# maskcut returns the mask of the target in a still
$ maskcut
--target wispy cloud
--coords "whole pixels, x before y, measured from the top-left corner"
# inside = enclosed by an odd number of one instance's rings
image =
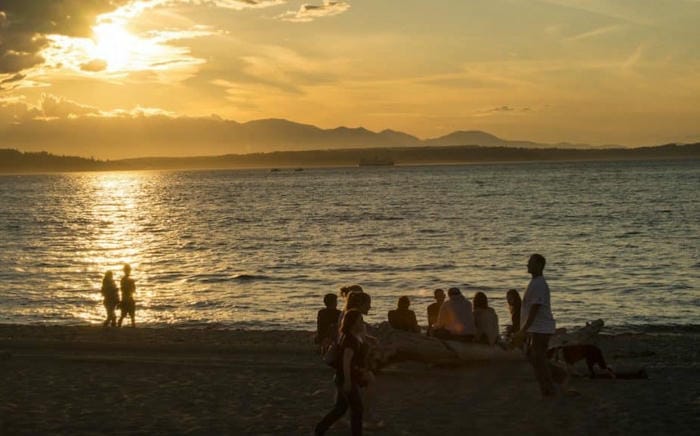
[[[303,22],[310,22],[316,19],[326,17],[338,15],[347,11],[350,7],[349,3],[342,1],[337,1],[325,0],[322,4],[318,5],[310,4],[302,4],[297,11],[288,11],[277,16],[276,18],[283,21],[302,23]]]
[[[566,41],[578,41],[590,39],[598,37],[619,31],[624,27],[620,25],[611,25],[597,28],[586,32],[581,33],[565,38]]]

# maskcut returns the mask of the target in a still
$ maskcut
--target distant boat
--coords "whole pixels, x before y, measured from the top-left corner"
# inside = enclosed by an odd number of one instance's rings
[[[388,159],[379,159],[381,158],[368,159],[364,158],[359,160],[358,166],[362,167],[365,166],[394,166],[395,164],[394,160]]]

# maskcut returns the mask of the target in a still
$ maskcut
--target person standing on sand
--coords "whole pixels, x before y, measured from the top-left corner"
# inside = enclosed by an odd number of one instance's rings
[[[362,435],[363,406],[360,388],[366,384],[366,378],[367,367],[365,366],[366,358],[363,345],[365,341],[364,333],[365,329],[362,314],[357,310],[353,309],[346,312],[341,325],[339,343],[339,360],[336,364],[335,384],[337,389],[336,402],[333,408],[316,426],[314,430],[314,435],[323,435],[339,419],[345,414],[350,407],[351,421],[351,435]]]
[[[533,254],[528,261],[527,268],[532,277],[523,298],[520,330],[515,336],[513,341],[517,344],[527,339],[527,355],[533,367],[543,397],[551,397],[556,395],[553,380],[553,375],[546,354],[550,338],[555,332],[555,321],[551,310],[550,295],[550,290],[546,281],[543,276],[543,272],[546,262],[545,258],[539,254]],[[557,378],[564,384],[566,376]]]
[[[427,334],[428,336],[432,335],[433,331],[433,326],[437,321],[439,312],[442,305],[446,298],[445,293],[442,289],[436,289],[434,292],[434,297],[436,301],[428,306],[427,310],[428,324]]]
[[[124,275],[123,276],[120,283],[122,296],[120,305],[121,311],[121,315],[118,322],[119,327],[121,327],[124,318],[129,315],[131,319],[131,326],[135,328],[135,301],[134,296],[136,289],[134,280],[130,277],[131,269],[130,264],[125,264],[123,268]]]
[[[112,271],[107,271],[104,276],[102,283],[101,291],[103,298],[103,303],[107,313],[107,318],[102,325],[105,327],[111,326],[116,328],[116,317],[115,310],[119,302],[119,290],[114,280]]]

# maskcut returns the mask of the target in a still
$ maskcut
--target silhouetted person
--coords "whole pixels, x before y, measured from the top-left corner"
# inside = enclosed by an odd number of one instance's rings
[[[341,312],[337,323],[339,329],[340,327],[342,319],[345,312],[348,308],[350,303],[349,300],[351,294],[358,293],[364,293],[363,289],[360,285],[354,284],[355,285],[345,286],[340,288],[340,296],[344,301],[343,308]],[[358,308],[355,305],[354,308]]]
[[[374,374],[370,367],[370,357],[379,344],[377,338],[366,333],[367,323],[363,321],[362,324],[365,330],[364,335],[365,340],[364,345],[367,349],[362,351],[365,359],[365,365],[368,369],[365,374],[366,383],[361,391],[364,407],[366,424],[379,428],[384,425],[383,421],[377,417],[375,412],[376,384]],[[357,287],[348,293],[345,310],[341,315],[344,319],[344,314],[352,310],[357,310],[363,315],[368,315],[371,305],[371,296],[362,290],[358,285],[353,285]]]
[[[498,339],[499,329],[498,317],[493,308],[489,307],[487,296],[482,292],[477,292],[473,299],[473,310],[476,333],[474,341],[490,345],[494,345]]]
[[[420,332],[420,328],[418,325],[415,313],[411,310],[409,310],[410,302],[409,298],[406,296],[401,296],[398,301],[397,309],[388,312],[388,320],[390,325],[395,329],[413,332]]]
[[[512,324],[509,333],[513,334],[517,333],[520,329],[521,306],[522,302],[521,298],[519,294],[516,289],[511,289],[507,291],[506,298],[510,314],[511,314],[511,320]]]
[[[550,290],[546,281],[543,276],[543,272],[546,262],[545,258],[539,254],[533,254],[529,259],[527,267],[532,278],[523,297],[522,306],[521,328],[515,338],[517,343],[526,338],[528,345],[528,357],[532,364],[543,397],[550,397],[556,394],[553,382],[552,370],[557,371],[557,380],[563,383],[566,379],[566,372],[555,367],[551,369],[546,355],[550,338],[555,332],[555,321],[552,314],[550,300]]]
[[[322,354],[336,338],[338,329],[338,322],[341,311],[337,309],[337,295],[330,293],[324,296],[324,302],[325,308],[318,311],[317,316],[317,329],[315,341],[320,346]]]
[[[448,290],[448,295],[449,299],[442,304],[437,320],[434,326],[434,336],[443,339],[449,339],[469,342],[473,340],[475,332],[474,320],[471,303],[463,296],[459,288],[453,287]]]
[[[433,330],[433,326],[437,320],[440,309],[446,297],[444,291],[441,289],[436,289],[434,292],[434,297],[436,301],[428,306],[427,311],[428,323],[428,327],[427,334],[432,335]]]
[[[121,303],[120,301],[121,314],[117,325],[121,326],[124,318],[128,315],[131,320],[131,326],[135,328],[135,301],[134,296],[136,289],[134,280],[130,277],[131,269],[130,264],[125,264],[123,268],[124,274],[120,281],[121,293]]]
[[[102,283],[101,291],[103,298],[103,303],[107,314],[107,318],[102,325],[105,327],[109,326],[116,327],[116,317],[115,310],[119,302],[119,290],[114,280],[112,271],[107,271],[104,276]]]
[[[366,384],[365,375],[367,371],[364,347],[365,339],[364,334],[365,330],[362,315],[358,310],[353,309],[346,312],[340,329],[339,348],[339,360],[336,367],[335,382],[337,391],[335,404],[333,408],[316,426],[314,431],[315,435],[323,435],[330,427],[334,423],[344,415],[348,408],[350,408],[351,420],[351,435],[362,435],[363,410],[362,397],[359,389]]]

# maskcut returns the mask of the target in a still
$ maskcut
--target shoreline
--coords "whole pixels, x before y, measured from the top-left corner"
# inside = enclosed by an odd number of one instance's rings
[[[156,330],[223,332],[250,333],[256,333],[305,334],[311,337],[315,334],[315,330],[298,328],[283,328],[279,325],[273,325],[267,326],[263,324],[242,326],[217,322],[192,324],[185,322],[168,324],[160,323],[141,323],[136,325],[136,330]],[[700,334],[700,324],[693,323],[681,324],[662,323],[658,324],[631,324],[611,325],[606,322],[603,331],[603,335],[644,334]],[[12,328],[58,328],[81,329],[102,329],[101,323],[54,323],[50,322],[18,323],[0,321],[0,333],[3,329]],[[107,331],[130,330],[129,326],[125,324],[122,328],[106,328]],[[582,325],[562,325],[561,327],[568,329],[580,327]],[[501,333],[510,324],[499,325]],[[425,334],[425,326],[421,326],[421,333]],[[243,322],[239,324],[247,324]]]
[[[0,434],[66,433],[71,434],[171,433],[176,434],[309,434],[316,421],[331,407],[333,395],[332,372],[315,352],[311,332],[159,328],[107,329],[100,327],[31,326],[0,324],[0,370],[4,377],[0,387]],[[606,327],[597,342],[612,367],[643,366],[649,374],[649,380],[614,380],[573,378],[570,386],[582,395],[553,402],[541,400],[531,367],[525,360],[506,362],[470,362],[460,367],[438,367],[412,362],[391,365],[377,374],[377,413],[386,423],[386,427],[366,434],[388,435],[461,434],[467,432],[509,434],[692,434],[692,428],[697,428],[700,399],[699,332],[672,332],[653,334],[606,334]],[[328,435],[348,434],[342,422],[330,431]]]

